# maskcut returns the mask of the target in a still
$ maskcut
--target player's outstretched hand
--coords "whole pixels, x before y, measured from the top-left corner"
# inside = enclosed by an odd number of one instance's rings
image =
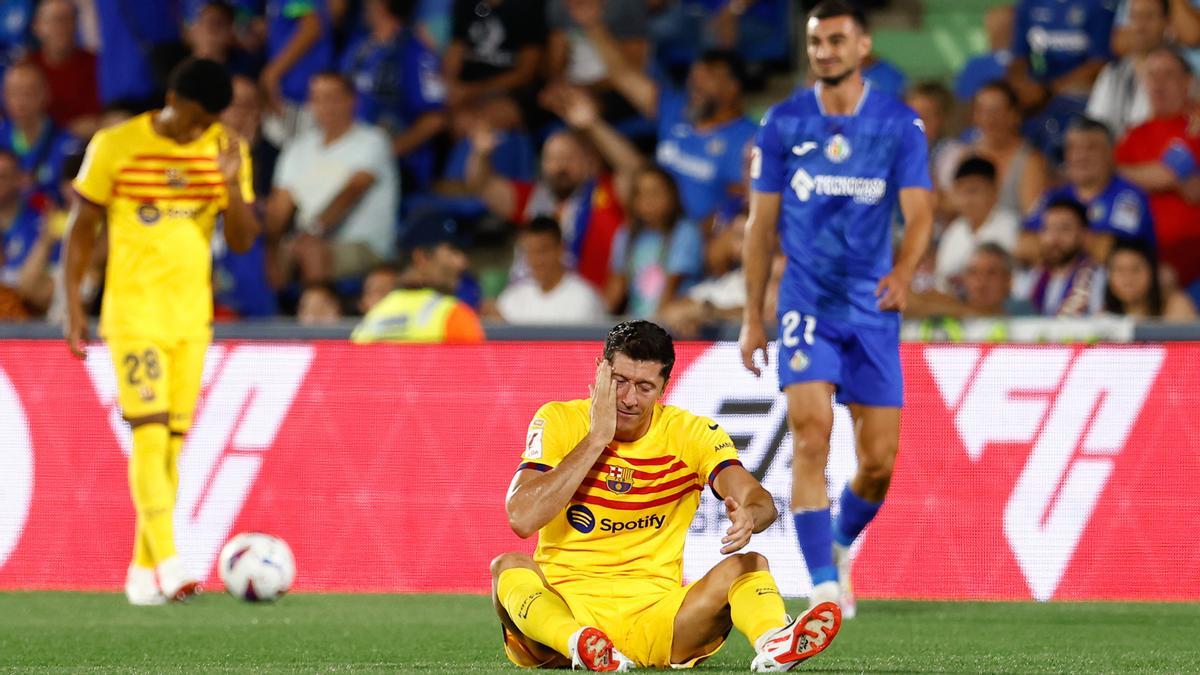
[[[75,313],[69,313],[68,321],[64,327],[64,335],[66,339],[68,347],[72,355],[81,360],[86,359],[86,345],[89,339],[86,316],[76,316]]]
[[[231,137],[227,140],[218,140],[219,150],[216,160],[218,169],[224,179],[228,183],[237,181],[241,164],[241,143],[236,137]]]
[[[728,517],[732,524],[721,541],[724,546],[720,549],[722,554],[730,554],[738,551],[748,544],[753,533],[754,522],[753,517],[747,510],[741,508],[739,503],[732,498],[727,497],[724,501]]]
[[[764,365],[769,365],[766,334],[761,322],[751,321],[743,321],[739,337],[739,344],[744,366],[757,377],[761,375],[761,369],[756,365],[754,357],[756,352],[761,350]]]
[[[616,388],[613,382],[612,366],[607,359],[601,358],[597,367],[595,384],[588,386],[592,397],[590,416],[590,435],[597,441],[607,446],[615,437],[617,409],[616,402]]]
[[[890,273],[881,279],[874,294],[879,298],[879,308],[884,311],[892,311],[905,312],[907,304],[907,294],[912,278],[895,268]]]

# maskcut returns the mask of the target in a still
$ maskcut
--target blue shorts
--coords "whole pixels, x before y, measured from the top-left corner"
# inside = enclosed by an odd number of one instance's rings
[[[901,407],[903,402],[903,380],[899,351],[899,323],[885,327],[864,327],[833,319],[823,319],[794,310],[780,312],[779,343],[777,362],[780,391],[786,389],[789,385],[806,382],[828,382],[835,385],[837,402],[845,404],[851,403],[877,407]]]

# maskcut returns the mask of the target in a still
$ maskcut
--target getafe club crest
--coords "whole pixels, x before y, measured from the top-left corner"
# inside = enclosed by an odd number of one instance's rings
[[[826,144],[824,150],[824,154],[831,162],[840,163],[849,158],[851,154],[851,147],[846,138],[840,134],[835,134]]]
[[[628,493],[632,488],[632,469],[613,465],[608,465],[607,469],[606,482],[607,488],[612,492],[620,494]]]

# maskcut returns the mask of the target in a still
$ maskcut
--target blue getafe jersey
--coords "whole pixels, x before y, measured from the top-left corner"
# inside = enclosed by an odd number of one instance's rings
[[[1119,176],[1114,176],[1102,192],[1089,202],[1084,203],[1092,231],[1111,234],[1118,238],[1141,240],[1153,247],[1157,245],[1147,196],[1139,187]],[[1025,223],[1025,228],[1034,231],[1040,230],[1042,213],[1046,204],[1061,198],[1067,198],[1082,202],[1073,186],[1068,184],[1048,191],[1043,197],[1035,212]]]
[[[1110,37],[1115,15],[1115,0],[1022,0],[1016,8],[1012,47],[1013,56],[1029,59],[1032,76],[1039,81],[1048,82],[1069,72],[1091,59],[1110,59]]]
[[[655,159],[675,178],[685,214],[691,219],[698,222],[714,212],[733,187],[742,182],[745,147],[754,136],[756,128],[753,122],[744,118],[739,118],[710,131],[700,132],[694,127],[687,114],[687,98],[685,94],[663,87],[660,93],[658,111],[658,144]]]
[[[848,116],[826,116],[818,99],[818,89],[800,91],[767,111],[759,130],[751,166],[752,186],[755,191],[782,194],[779,234],[788,260],[780,291],[779,306],[860,325],[877,326],[897,325],[898,313],[879,311],[875,291],[879,280],[892,269],[892,219],[898,208],[899,191],[904,188],[932,189],[924,128],[916,114],[899,100],[873,90],[868,82],[855,114]]]
[[[323,31],[317,41],[283,76],[280,83],[283,96],[293,103],[303,103],[307,98],[309,81],[311,77],[333,65],[333,42],[326,0],[265,0],[265,11],[267,22],[267,49],[269,58],[274,58],[289,42],[298,28],[301,19],[308,14],[316,13],[323,25]]]

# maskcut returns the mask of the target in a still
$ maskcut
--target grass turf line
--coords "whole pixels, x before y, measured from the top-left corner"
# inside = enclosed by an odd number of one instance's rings
[[[38,592],[0,594],[0,670],[19,672],[242,672],[265,673],[320,672],[521,672],[506,662],[500,646],[498,624],[487,599],[479,596],[294,594],[273,605],[246,605],[218,592],[206,595],[187,606],[131,608],[120,594]],[[1128,603],[973,603],[865,601],[828,651],[801,666],[801,670],[821,672],[1186,672],[1200,670],[1200,605]],[[722,651],[699,669],[703,672],[746,673],[752,653],[744,638],[735,633]]]

